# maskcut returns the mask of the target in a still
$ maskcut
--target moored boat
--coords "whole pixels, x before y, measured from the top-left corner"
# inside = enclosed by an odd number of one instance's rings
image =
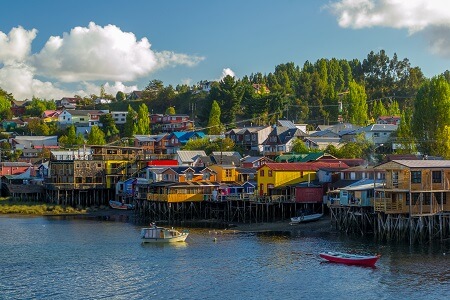
[[[359,265],[373,267],[380,257],[380,255],[366,255],[346,253],[339,252],[327,251],[328,252],[323,252],[319,254],[319,256],[331,262],[346,264],[351,265]]]
[[[320,219],[323,215],[321,212],[320,214],[300,215],[301,216],[291,218],[291,220],[290,224],[293,225],[301,223],[303,223],[315,221]]]
[[[123,203],[118,201],[110,200],[109,203],[110,207],[114,209],[127,210],[131,210],[135,208],[136,207],[132,204]]]
[[[189,233],[186,229],[181,232],[172,228],[159,227],[153,224],[150,227],[141,229],[141,238],[143,243],[164,243],[181,242],[185,241],[189,234]]]

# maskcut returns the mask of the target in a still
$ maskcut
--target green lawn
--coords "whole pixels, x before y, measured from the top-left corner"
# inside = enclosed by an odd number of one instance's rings
[[[86,209],[78,209],[71,207],[67,207],[59,205],[52,205],[43,203],[35,202],[27,202],[11,200],[8,198],[0,198],[0,214],[16,214],[39,215],[50,215],[73,214],[82,214],[86,213]]]

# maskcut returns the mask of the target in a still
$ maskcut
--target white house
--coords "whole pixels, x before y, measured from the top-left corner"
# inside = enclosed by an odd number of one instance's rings
[[[126,117],[128,113],[128,111],[111,111],[111,113],[112,117],[117,125],[125,124],[126,122]]]

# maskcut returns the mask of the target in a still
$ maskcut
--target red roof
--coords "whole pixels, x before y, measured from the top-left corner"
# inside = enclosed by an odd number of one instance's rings
[[[316,171],[323,168],[330,168],[345,169],[349,167],[348,165],[338,160],[335,162],[324,162],[318,161],[312,162],[290,163],[267,163],[259,168],[259,169],[265,166],[273,170],[288,171]]]

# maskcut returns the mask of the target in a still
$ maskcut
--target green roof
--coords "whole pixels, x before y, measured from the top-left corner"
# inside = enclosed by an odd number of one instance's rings
[[[314,153],[302,154],[289,154],[279,155],[275,160],[275,162],[302,162],[315,161],[322,157],[324,154],[324,152],[312,152]]]

